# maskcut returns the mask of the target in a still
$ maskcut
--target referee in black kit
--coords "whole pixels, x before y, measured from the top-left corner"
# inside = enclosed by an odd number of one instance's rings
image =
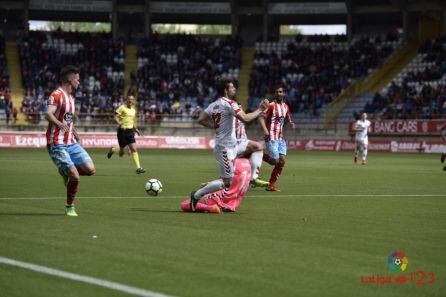
[[[119,145],[119,149],[112,147],[106,156],[110,159],[114,153],[119,152],[119,156],[121,157],[125,155],[124,149],[128,146],[131,156],[134,161],[136,168],[136,173],[139,174],[146,172],[144,168],[142,168],[140,164],[139,157],[136,147],[136,143],[134,134],[142,135],[138,129],[135,125],[135,121],[136,111],[134,107],[135,102],[135,98],[131,94],[127,99],[125,103],[117,108],[115,112],[114,120],[118,126],[117,134]]]

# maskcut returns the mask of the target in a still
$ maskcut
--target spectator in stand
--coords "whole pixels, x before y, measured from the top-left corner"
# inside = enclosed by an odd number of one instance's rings
[[[446,114],[446,55],[444,48],[446,45],[446,34],[434,40],[428,41],[421,46],[419,54],[421,67],[409,68],[407,72],[403,72],[403,76],[401,81],[394,80],[384,93],[380,94],[375,94],[373,101],[365,106],[364,112],[371,113],[375,117],[383,120],[396,119],[437,119],[444,118]]]
[[[209,104],[211,99],[216,97],[216,92],[214,86],[214,77],[221,75],[225,75],[237,78],[241,62],[241,55],[240,51],[241,43],[239,39],[228,37],[205,37],[193,35],[160,35],[156,33],[149,38],[139,41],[138,55],[138,68],[135,79],[132,79],[133,88],[138,90],[139,111],[143,114],[150,113],[151,106],[156,105],[159,112],[169,114],[182,116],[176,118],[190,118],[197,106],[202,107]]]
[[[257,106],[260,99],[267,91],[277,84],[285,85],[290,107],[293,111],[309,113],[317,117],[321,115],[320,111],[323,106],[331,102],[356,79],[364,77],[381,63],[393,52],[398,42],[388,43],[396,38],[391,34],[384,40],[378,37],[374,38],[358,38],[352,44],[347,44],[346,35],[338,35],[334,36],[324,35],[303,36],[297,35],[294,41],[290,40],[272,44],[258,44],[254,59],[254,63],[249,84],[249,92],[250,96],[249,107]]]
[[[81,70],[80,74],[83,79],[76,93],[77,104],[81,114],[80,118],[84,118],[83,112],[100,114],[113,113],[115,105],[122,96],[124,87],[124,40],[113,42],[111,34],[101,33],[78,33],[57,31],[53,32],[47,32],[31,31],[28,37],[24,37],[19,43],[19,51],[21,62],[24,85],[26,96],[22,106],[22,111],[26,113],[29,121],[40,121],[40,114],[44,108],[44,102],[48,97],[50,92],[57,87],[54,82],[58,81],[58,76],[61,66],[68,64],[77,64]]]

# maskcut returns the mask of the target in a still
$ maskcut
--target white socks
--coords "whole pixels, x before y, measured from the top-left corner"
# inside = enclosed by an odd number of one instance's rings
[[[258,178],[259,172],[263,159],[263,151],[256,151],[251,154],[249,161],[250,161],[251,169],[251,180],[254,180]]]
[[[368,149],[364,149],[362,152],[362,160],[364,160],[365,161],[367,157]]]
[[[211,181],[208,183],[203,187],[196,191],[194,196],[195,196],[196,199],[200,198],[205,195],[219,190],[224,188],[224,183],[222,179],[218,179],[218,180]]]

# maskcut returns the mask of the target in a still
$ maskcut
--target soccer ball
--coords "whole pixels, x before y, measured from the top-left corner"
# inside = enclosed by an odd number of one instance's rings
[[[163,188],[162,184],[159,180],[155,179],[151,179],[147,181],[145,185],[145,190],[147,194],[153,196],[157,196],[161,193]]]
[[[402,264],[402,260],[400,258],[396,258],[394,259],[394,263],[396,266],[400,266]]]

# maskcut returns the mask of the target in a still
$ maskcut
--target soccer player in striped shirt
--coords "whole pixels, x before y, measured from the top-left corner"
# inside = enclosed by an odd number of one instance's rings
[[[49,155],[64,179],[64,183],[67,190],[67,197],[65,211],[66,215],[71,216],[77,216],[74,205],[74,201],[80,180],[80,175],[92,176],[96,171],[92,160],[88,154],[79,143],[79,136],[74,128],[75,100],[71,93],[77,89],[80,83],[79,70],[77,67],[70,65],[63,67],[60,73],[61,85],[57,90],[52,92],[47,102],[47,109],[45,115],[49,123],[46,134],[47,142],[47,147]]]
[[[281,191],[274,185],[282,172],[285,165],[285,158],[287,151],[286,141],[283,138],[283,127],[285,120],[288,120],[291,128],[295,128],[290,115],[290,110],[288,106],[284,101],[284,90],[282,86],[275,87],[274,102],[270,103],[268,109],[264,112],[263,116],[259,117],[259,122],[264,134],[265,145],[267,149],[267,154],[264,153],[263,160],[271,165],[275,166],[271,174],[269,185],[265,190],[277,192]]]

